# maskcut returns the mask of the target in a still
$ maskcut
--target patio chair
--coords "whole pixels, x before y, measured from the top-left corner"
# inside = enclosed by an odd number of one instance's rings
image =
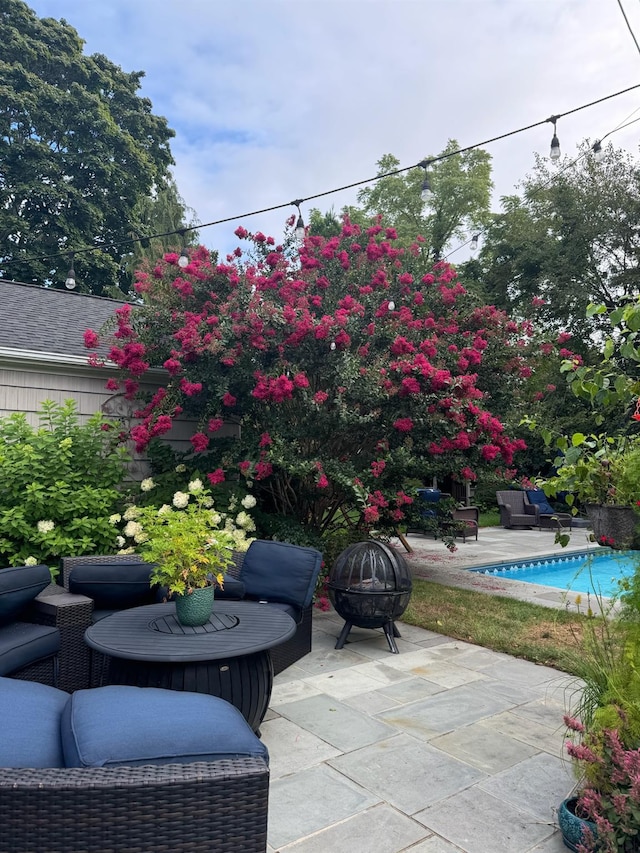
[[[525,490],[525,502],[534,508],[535,512],[535,524],[541,529],[550,529],[567,528],[571,531],[572,523],[572,517],[570,513],[557,512],[551,506],[545,493],[542,489]]]
[[[497,502],[500,512],[500,518],[502,526],[509,529],[514,528],[530,528],[538,523],[536,519],[536,511],[535,507],[527,502],[525,492],[517,490],[496,491]]]
[[[465,543],[467,536],[475,536],[476,542],[478,538],[479,520],[479,511],[478,507],[472,506],[466,507],[457,507],[452,510],[452,517],[455,522],[461,522],[462,526],[456,533],[456,535],[461,535]]]

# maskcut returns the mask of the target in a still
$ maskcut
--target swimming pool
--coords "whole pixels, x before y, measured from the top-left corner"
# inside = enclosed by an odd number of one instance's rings
[[[614,551],[607,548],[598,551],[582,552],[575,552],[569,555],[548,557],[482,566],[469,569],[474,572],[581,593],[594,593],[606,597],[613,597],[618,590],[618,581],[631,575],[640,560],[640,553],[633,551]]]

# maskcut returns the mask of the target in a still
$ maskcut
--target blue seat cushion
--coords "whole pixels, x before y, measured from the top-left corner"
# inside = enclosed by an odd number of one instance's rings
[[[51,575],[48,567],[44,565],[37,565],[33,566],[23,566],[0,569],[0,625],[5,625],[18,619],[21,613],[30,602],[51,583]]]
[[[150,585],[150,575],[153,569],[152,565],[144,562],[130,563],[116,561],[112,563],[81,564],[74,567],[69,575],[69,592],[85,595],[93,599],[95,608],[101,610],[109,610],[124,609],[155,602],[155,592]]]
[[[4,676],[18,671],[31,664],[57,654],[60,649],[60,632],[58,628],[28,623],[16,622],[12,624],[0,627],[0,676]]]
[[[287,614],[297,623],[299,623],[302,617],[302,609],[293,605],[283,602],[267,602],[268,606],[276,609]]]
[[[543,490],[539,489],[535,490],[527,490],[526,492],[529,503],[538,507],[539,513],[543,515],[549,514],[551,515],[555,514],[555,510],[551,506],[546,495]]]
[[[4,678],[0,678],[0,715],[2,734],[0,741],[0,766],[11,768],[61,768],[65,766],[60,732],[61,716],[70,696],[65,692],[39,683]]]
[[[88,690],[76,691],[70,698],[63,713],[61,725],[63,749],[66,767],[187,763],[245,756],[256,756],[268,761],[268,750],[255,735],[238,709],[222,699],[206,694],[182,692],[162,689],[124,686],[107,686]]]
[[[270,602],[276,601],[291,604],[299,608],[307,608],[311,603],[322,562],[322,554],[316,549],[267,540],[254,540],[246,553],[241,568],[240,579],[245,585],[247,597]]]
[[[226,600],[240,600],[244,598],[246,591],[245,584],[240,580],[230,575],[224,574],[222,590],[220,587],[216,586],[215,593],[215,597]]]

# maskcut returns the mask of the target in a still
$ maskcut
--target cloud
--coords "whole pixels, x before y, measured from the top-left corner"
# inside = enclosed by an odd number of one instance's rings
[[[277,204],[373,176],[379,156],[390,151],[406,166],[443,149],[449,137],[466,146],[583,104],[640,80],[640,59],[616,6],[596,0],[571,0],[561,3],[542,0],[254,0],[134,0],[110,0],[109,4],[87,4],[85,0],[33,0],[32,6],[40,16],[65,17],[87,41],[87,52],[102,52],[126,70],[145,69],[143,92],[177,132],[172,144],[178,189],[203,222]],[[552,125],[546,125],[489,146],[494,165],[495,198],[510,192],[533,164],[533,152],[548,154]],[[640,104],[640,95],[634,93],[564,119],[557,125],[563,152],[571,153],[584,136],[601,137]],[[232,225],[202,230],[201,240],[226,252],[234,244]],[[288,210],[253,218],[246,226],[280,235]],[[324,210],[354,202],[357,191],[349,190],[316,203]],[[612,140],[636,152],[637,130],[633,126]],[[631,20],[640,36],[640,5]]]

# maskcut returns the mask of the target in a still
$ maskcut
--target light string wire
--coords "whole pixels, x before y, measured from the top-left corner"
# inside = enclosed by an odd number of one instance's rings
[[[626,14],[622,4],[621,0],[617,0],[618,5],[622,14],[627,27],[632,38],[639,53],[640,53],[640,47]]]
[[[558,177],[566,172],[592,153],[592,147],[588,150],[583,152],[570,162],[555,171],[555,173],[542,183],[537,185],[528,193],[527,197],[532,198],[548,186],[552,184]],[[634,110],[614,128],[602,136],[598,141],[602,142],[613,134],[630,126],[640,121],[640,117],[636,118],[631,121],[626,121],[633,115],[640,110],[640,106]],[[443,259],[448,260],[451,256],[471,243],[476,235],[479,237],[486,234],[487,226],[474,228],[474,234],[464,242],[460,244],[446,254]]]
[[[411,166],[401,167],[375,176],[301,198],[295,201],[299,204],[321,198],[406,172],[416,168],[430,165],[510,137],[576,113],[640,88],[639,83],[566,111],[474,144],[419,161]],[[51,260],[63,257],[76,256],[96,251],[105,251],[133,245],[146,241],[181,234],[235,221],[291,207],[295,202],[286,202],[267,207],[222,218],[197,225],[186,226],[172,230],[150,235],[144,235],[107,244],[70,248],[51,254],[34,256],[23,258],[11,258],[1,262],[4,267],[12,264]]]

